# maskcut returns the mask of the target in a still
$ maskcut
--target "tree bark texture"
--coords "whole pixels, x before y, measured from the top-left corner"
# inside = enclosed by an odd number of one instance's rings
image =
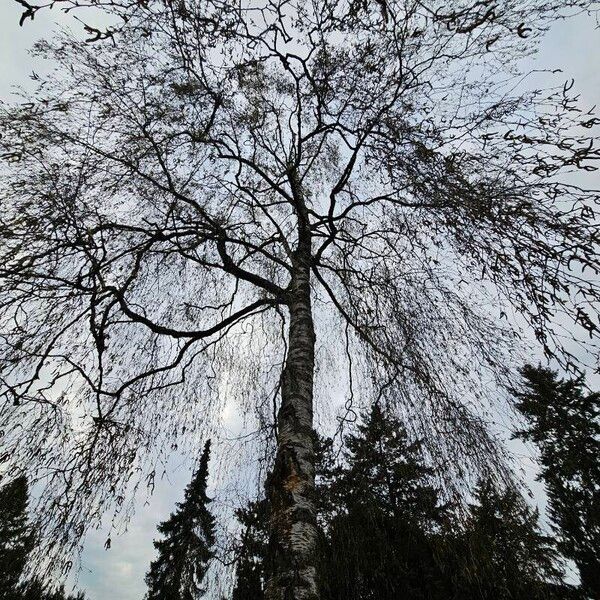
[[[290,316],[288,354],[282,375],[281,392],[282,401],[278,416],[278,445],[274,468],[267,483],[267,492],[271,509],[270,526],[270,578],[266,587],[266,600],[318,600],[316,569],[317,528],[315,502],[315,438],[313,428],[313,386],[315,337],[310,294],[310,239],[300,242],[295,257],[294,273],[289,291],[288,307]]]

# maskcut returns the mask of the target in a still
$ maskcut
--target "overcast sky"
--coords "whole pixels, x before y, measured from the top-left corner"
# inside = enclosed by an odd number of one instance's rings
[[[174,467],[168,479],[158,482],[155,494],[147,506],[140,505],[127,533],[112,540],[111,550],[105,550],[104,545],[107,535],[105,531],[94,532],[88,537],[83,556],[82,569],[78,577],[78,587],[85,591],[89,600],[141,600],[145,590],[143,578],[153,554],[152,541],[157,523],[166,518],[182,495],[190,476],[190,464],[182,463],[178,468]],[[533,67],[540,68],[562,69],[565,73],[559,77],[565,79],[573,77],[585,108],[600,103],[600,30],[595,29],[592,21],[584,17],[558,24],[548,33]],[[26,50],[37,39],[47,34],[52,28],[51,15],[46,13],[37,15],[35,22],[28,21],[22,29],[17,25],[21,10],[13,0],[0,0],[0,99],[7,99],[14,84],[26,84],[32,70],[43,71],[43,66],[33,63]],[[538,485],[532,484],[535,490],[534,502],[543,503]],[[531,479],[533,472],[532,465],[524,458],[523,466]]]

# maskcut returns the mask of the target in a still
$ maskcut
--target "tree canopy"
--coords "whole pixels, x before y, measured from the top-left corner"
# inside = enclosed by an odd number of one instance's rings
[[[522,64],[553,20],[598,6],[590,1],[438,1],[278,0],[232,3],[215,0],[21,0],[25,18],[54,5],[85,21],[94,43],[67,34],[36,44],[36,52],[52,61],[56,73],[36,80],[38,89],[20,104],[4,107],[0,120],[2,175],[0,182],[0,377],[2,457],[13,471],[25,462],[48,485],[41,525],[49,538],[68,551],[107,509],[121,516],[127,492],[153,482],[155,466],[178,444],[193,443],[233,389],[240,408],[254,416],[265,442],[277,451],[268,484],[279,567],[270,594],[276,600],[290,584],[294,599],[315,598],[314,416],[342,386],[350,419],[358,396],[394,405],[449,485],[465,471],[504,474],[501,451],[485,425],[491,380],[505,384],[517,336],[504,311],[511,306],[529,325],[547,356],[572,364],[563,335],[575,327],[589,333],[592,352],[597,345],[599,285],[581,272],[598,272],[597,192],[565,179],[570,172],[595,169],[597,117],[577,104],[572,83],[529,89]],[[82,14],[91,5],[114,21],[108,30],[95,29]]]
[[[557,372],[547,368],[528,365],[522,369],[523,385],[515,389],[518,408],[525,418],[525,423],[516,435],[524,440],[534,442],[540,450],[541,471],[539,477],[545,483],[549,504],[549,514],[560,542],[559,547],[564,555],[574,560],[578,567],[583,585],[592,598],[600,593],[600,393],[586,390],[583,376],[573,379],[560,379]]]
[[[481,482],[475,491],[475,500],[470,507],[470,512],[463,529],[450,545],[450,550],[445,557],[448,561],[447,574],[457,582],[454,592],[456,598],[489,599],[524,599],[569,598],[576,594],[570,586],[562,584],[563,571],[554,539],[540,531],[538,511],[531,508],[520,494],[514,489],[497,490],[488,482]]]

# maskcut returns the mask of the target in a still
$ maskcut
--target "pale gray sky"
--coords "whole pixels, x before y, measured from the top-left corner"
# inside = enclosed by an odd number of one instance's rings
[[[190,476],[190,463],[172,469],[169,478],[157,483],[155,494],[148,505],[143,506],[141,501],[127,532],[119,537],[112,537],[112,548],[105,550],[106,531],[94,532],[88,537],[82,559],[82,569],[78,577],[78,588],[85,590],[89,600],[141,600],[145,590],[143,578],[153,554],[152,541],[157,523],[166,518],[182,495]],[[540,53],[532,67],[538,68],[563,69],[564,74],[555,76],[564,80],[573,77],[584,106],[600,105],[600,66],[597,61],[600,54],[600,32],[591,20],[584,17],[554,25],[544,41]],[[48,34],[58,13],[40,13],[34,22],[29,21],[20,29],[18,22],[21,10],[14,0],[0,0],[0,99],[7,99],[14,84],[26,84],[32,69],[43,73],[43,66],[35,63],[26,51],[35,40]],[[538,503],[544,503],[539,484],[532,483],[534,467],[525,457],[522,464],[532,484]]]

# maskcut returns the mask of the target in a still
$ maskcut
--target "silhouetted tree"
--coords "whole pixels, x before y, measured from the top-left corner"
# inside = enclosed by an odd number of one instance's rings
[[[554,540],[541,532],[538,523],[538,511],[530,508],[520,494],[514,489],[498,490],[491,482],[481,482],[475,492],[475,502],[471,505],[467,520],[455,543],[449,543],[445,555],[445,572],[452,582],[453,598],[469,600],[519,600],[553,598],[569,598],[572,591],[562,584],[562,570],[560,566]]]
[[[341,465],[325,471],[322,485],[318,488],[320,496],[326,500],[323,513],[325,534],[321,573],[322,597],[333,600],[394,600],[398,598],[414,599],[439,597],[442,584],[436,557],[436,545],[441,542],[441,533],[450,516],[447,508],[441,504],[436,490],[431,483],[434,472],[424,465],[419,442],[409,442],[407,433],[399,419],[384,412],[377,403],[358,425],[356,431],[346,436]]]
[[[523,386],[515,391],[517,406],[526,419],[526,425],[517,434],[521,439],[534,442],[540,450],[541,471],[539,478],[544,481],[548,495],[549,513],[559,540],[559,548],[564,555],[574,560],[578,567],[583,587],[592,598],[600,598],[600,394],[586,390],[583,376],[573,379],[559,379],[557,372],[547,368],[528,365],[522,369]]]
[[[116,28],[104,32],[87,23],[94,45],[68,35],[35,48],[59,70],[57,76],[37,77],[38,88],[0,117],[0,154],[4,158],[0,183],[0,373],[2,448],[10,469],[21,463],[50,474],[42,523],[49,535],[74,545],[107,508],[120,504],[133,477],[143,481],[177,441],[220,413],[212,403],[233,373],[240,381],[234,388],[277,443],[268,489],[274,569],[267,587],[269,600],[317,598],[314,400],[338,397],[327,387],[328,355],[336,353],[348,368],[347,386],[367,388],[368,397],[401,404],[410,417],[404,424],[423,441],[449,482],[458,477],[457,465],[484,470],[502,469],[502,455],[481,418],[482,404],[495,401],[484,382],[504,379],[513,333],[490,307],[508,303],[530,325],[546,353],[564,359],[563,315],[597,339],[598,283],[581,280],[578,266],[599,270],[594,191],[565,180],[570,171],[594,169],[596,116],[577,107],[571,85],[527,91],[520,67],[548,26],[568,9],[590,9],[592,1],[384,0],[241,0],[20,0],[27,19],[46,6],[63,7],[78,17],[91,4]],[[263,400],[276,390],[275,407]],[[314,353],[318,335],[323,352]]]
[[[27,513],[28,497],[28,488],[26,476],[22,476],[0,487],[0,599],[12,599],[16,592],[18,584],[26,564],[29,553],[33,546],[34,536],[29,525]]]
[[[157,527],[164,539],[153,542],[158,552],[158,558],[151,563],[150,570],[146,577],[148,587],[147,600],[193,600],[205,594],[202,582],[213,554],[213,546],[215,541],[214,518],[208,507],[210,500],[206,494],[210,451],[210,439],[205,446],[198,469],[186,489],[184,500],[177,504],[177,509],[167,520]]]
[[[424,465],[421,450],[421,443],[410,441],[406,430],[399,418],[392,413],[387,413],[376,403],[357,425],[356,431],[347,435],[344,440],[341,465],[324,471],[320,491],[326,490],[325,497],[329,498],[336,510],[359,504],[373,504],[390,517],[411,521],[426,531],[431,530],[444,519],[445,512],[440,503],[438,492],[432,484],[434,474],[432,469]]]
[[[29,521],[27,511],[29,496],[28,485],[26,476],[22,475],[14,480],[0,487],[0,600],[84,600],[84,595],[81,591],[74,596],[67,594],[62,586],[53,588],[47,585],[43,585],[39,579],[26,580],[24,574],[29,555],[36,541],[36,534]]]
[[[242,528],[241,536],[237,544],[237,555],[235,574],[235,582],[232,595],[232,600],[263,600],[265,585],[268,578],[268,505],[266,499],[250,502],[247,507],[239,509],[236,513],[237,518]]]

